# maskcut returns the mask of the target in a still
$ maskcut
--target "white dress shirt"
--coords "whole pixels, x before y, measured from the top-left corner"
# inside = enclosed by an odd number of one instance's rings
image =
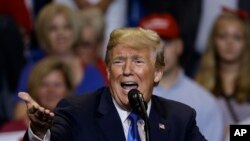
[[[131,112],[126,111],[121,108],[113,98],[113,102],[117,110],[123,126],[124,131],[124,135],[125,135],[127,141],[128,136],[128,132],[131,122],[128,118],[128,116],[129,116]],[[141,119],[137,122],[138,128],[138,129],[141,141],[146,141],[144,127],[145,124],[143,119]],[[147,113],[149,117],[149,115],[151,106],[151,99],[148,103]]]
[[[43,139],[41,139],[32,132],[30,125],[29,124],[28,132],[28,136],[30,141],[50,141],[50,137],[51,135],[50,130],[47,131]]]

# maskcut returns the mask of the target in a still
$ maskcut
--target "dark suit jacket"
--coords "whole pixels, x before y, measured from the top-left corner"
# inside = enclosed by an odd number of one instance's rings
[[[71,97],[61,101],[58,106],[56,110],[56,115],[54,119],[53,125],[51,129],[52,141],[125,141],[125,137],[123,127],[120,118],[112,100],[111,94],[108,88],[105,87],[98,90],[94,93]],[[152,96],[152,104],[149,119],[151,131],[151,141],[205,141],[204,137],[200,133],[195,120],[195,111],[189,107],[183,104],[176,102],[167,100],[156,96]]]

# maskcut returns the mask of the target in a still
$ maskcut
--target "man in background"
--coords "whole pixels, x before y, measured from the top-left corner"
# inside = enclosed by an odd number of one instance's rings
[[[181,102],[190,106],[196,110],[197,114],[197,125],[205,137],[210,141],[221,141],[223,133],[222,116],[217,105],[216,104],[214,99],[211,94],[185,75],[183,70],[180,66],[180,62],[179,58],[183,51],[183,44],[182,40],[180,36],[179,29],[177,23],[171,14],[166,13],[164,14],[153,14],[143,18],[140,22],[140,26],[144,28],[153,30],[157,32],[163,40],[164,48],[164,59],[165,65],[162,78],[158,86],[154,88],[153,94],[169,99],[175,100]]]

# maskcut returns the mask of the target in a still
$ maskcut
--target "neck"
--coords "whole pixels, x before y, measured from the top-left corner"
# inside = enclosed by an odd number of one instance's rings
[[[175,83],[178,77],[179,72],[180,70],[179,66],[176,67],[171,70],[167,71],[165,71],[163,77],[160,82],[159,85],[163,87],[168,89],[168,88],[172,87]]]
[[[240,69],[240,63],[236,62],[238,63],[228,63],[222,62],[218,65],[220,65],[219,71],[221,75],[232,75],[230,76],[238,74]]]
[[[62,61],[63,62],[67,62],[73,59],[74,58],[75,58],[74,54],[70,52],[69,53],[59,54],[52,55],[54,56],[58,59]]]
[[[227,95],[231,95],[233,94],[235,90],[236,80],[238,76],[240,68],[240,63],[220,63],[219,74],[222,81],[222,88],[225,94]]]
[[[87,62],[91,64],[98,64],[99,58],[94,56],[87,61]]]

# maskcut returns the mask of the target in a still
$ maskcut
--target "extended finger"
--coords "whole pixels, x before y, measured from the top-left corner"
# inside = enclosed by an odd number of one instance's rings
[[[19,92],[18,94],[19,98],[20,98],[24,101],[25,101],[26,104],[28,108],[29,109],[34,106],[37,107],[39,107],[39,103],[38,105],[37,102],[36,102],[32,99],[28,93],[24,92]]]
[[[47,109],[45,109],[45,113],[49,115],[49,116],[53,118],[54,117],[54,113]]]

